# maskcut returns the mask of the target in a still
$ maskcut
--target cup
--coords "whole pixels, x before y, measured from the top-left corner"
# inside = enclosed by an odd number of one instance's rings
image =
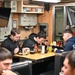
[[[63,72],[59,72],[59,75],[64,75]]]
[[[45,45],[42,45],[42,51],[41,52],[42,54],[45,53]]]
[[[41,53],[42,49],[42,45],[39,45],[38,48],[38,53]]]
[[[30,53],[30,49],[28,48],[23,48],[22,51],[23,56],[24,55],[28,55]]]

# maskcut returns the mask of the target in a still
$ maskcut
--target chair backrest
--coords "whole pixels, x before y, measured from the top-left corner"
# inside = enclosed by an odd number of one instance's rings
[[[55,75],[59,75],[60,70],[61,72],[61,67],[63,66],[63,62],[66,56],[70,51],[66,51],[68,52],[56,53],[55,60]]]
[[[24,62],[13,63],[11,66],[11,70],[15,72],[17,72],[21,75],[32,75],[32,61],[22,61]]]

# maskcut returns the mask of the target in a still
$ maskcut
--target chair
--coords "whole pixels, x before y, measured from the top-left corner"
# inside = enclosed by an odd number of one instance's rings
[[[22,61],[24,62],[13,63],[11,66],[11,70],[20,74],[21,75],[32,75],[32,61]]]
[[[55,57],[55,72],[54,70],[55,74],[54,72],[55,75],[59,75],[60,70],[61,72],[61,67],[63,66],[63,62],[65,58],[65,56],[71,51],[66,51],[68,52],[57,53]]]

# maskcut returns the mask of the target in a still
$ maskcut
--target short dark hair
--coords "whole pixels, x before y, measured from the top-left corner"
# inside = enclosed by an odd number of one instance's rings
[[[38,31],[37,37],[42,38],[46,38],[46,33],[42,31],[40,31],[39,33]]]
[[[5,48],[1,47],[0,48],[0,61],[2,61],[8,59],[12,59],[12,55],[10,51]]]
[[[14,36],[17,34],[15,33],[20,34],[20,30],[16,28],[13,28],[11,31],[11,35],[15,35]]]
[[[69,54],[67,54],[66,58],[68,58],[69,62],[67,63],[69,63],[71,67],[75,69],[75,50],[71,50],[73,51],[69,52]]]
[[[63,33],[68,33],[73,34],[73,33],[71,29],[66,29],[66,31],[65,29]]]

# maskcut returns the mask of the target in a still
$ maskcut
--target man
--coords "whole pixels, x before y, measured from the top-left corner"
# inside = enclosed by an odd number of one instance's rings
[[[10,50],[9,52],[6,48],[0,47],[0,75],[17,75],[17,74],[11,71],[11,67],[12,59],[12,53],[11,55]]]
[[[75,49],[75,36],[73,36],[73,32],[69,29],[66,29],[63,33],[63,39],[65,43],[64,46],[64,51],[70,51]],[[60,50],[56,50],[56,52],[63,52]]]
[[[66,29],[63,34],[63,38],[65,43],[64,51],[68,51],[73,50],[75,49],[75,36],[73,36],[73,32],[69,29]]]
[[[46,34],[44,32],[40,32],[37,34],[33,33],[29,35],[29,38],[25,40],[22,46],[23,52],[24,50],[24,49],[28,48],[33,51],[34,49],[35,44],[37,49],[38,45],[44,41],[46,37]]]
[[[14,27],[11,31],[11,33],[8,37],[8,38],[3,41],[1,45],[3,47],[4,47],[9,50],[12,54],[13,55],[19,52],[20,48],[18,40],[20,39],[20,33],[19,29],[15,28]]]
[[[59,75],[75,75],[75,50],[72,50],[66,57],[63,63],[63,66],[60,73],[62,72],[63,73]]]

